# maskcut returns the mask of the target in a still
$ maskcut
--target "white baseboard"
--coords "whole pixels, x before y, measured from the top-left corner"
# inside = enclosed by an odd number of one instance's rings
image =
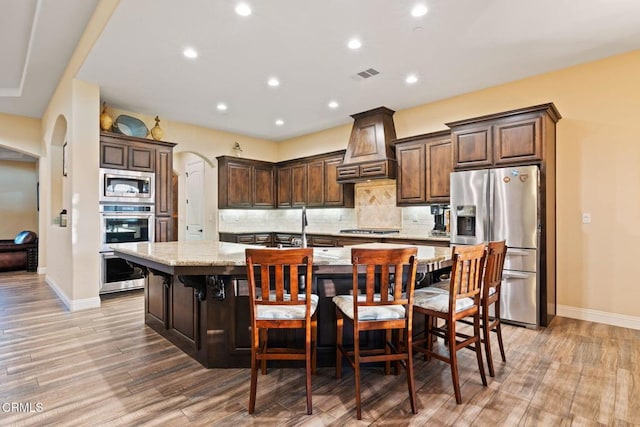
[[[37,274],[39,275],[43,275],[47,273],[47,268],[45,267],[38,267],[37,270]]]
[[[49,277],[46,277],[45,280],[49,286],[53,289],[57,296],[61,299],[63,303],[67,308],[70,312],[100,307],[101,301],[99,297],[88,298],[75,300],[69,299],[67,295],[61,290],[54,280]]]
[[[589,321],[633,329],[640,330],[640,317],[625,315],[594,310],[561,305],[557,305],[557,315],[563,317]]]

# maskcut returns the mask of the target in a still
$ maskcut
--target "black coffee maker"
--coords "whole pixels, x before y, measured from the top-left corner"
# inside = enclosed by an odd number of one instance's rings
[[[447,214],[449,209],[449,205],[431,205],[431,213],[434,217],[434,227],[430,234],[435,235],[443,235],[443,236],[448,234],[447,219]]]

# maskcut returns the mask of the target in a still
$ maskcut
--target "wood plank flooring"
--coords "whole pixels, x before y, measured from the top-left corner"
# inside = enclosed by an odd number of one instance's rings
[[[502,363],[495,347],[496,378],[488,377],[489,387],[482,387],[473,352],[459,352],[463,405],[456,405],[448,365],[434,360],[427,362],[416,356],[415,368],[419,414],[411,415],[404,376],[385,376],[376,368],[365,369],[363,376],[363,421],[355,419],[352,371],[345,367],[342,380],[334,379],[332,368],[322,368],[313,379],[313,416],[305,415],[304,371],[296,369],[270,370],[267,376],[259,376],[256,415],[248,415],[249,369],[205,369],[143,324],[143,294],[139,291],[103,297],[102,308],[69,313],[41,277],[30,272],[0,273],[0,425],[42,426],[47,425],[81,426],[92,425],[242,426],[248,425],[291,426],[367,425],[508,426],[621,426],[640,425],[640,331],[557,317],[550,327],[538,331],[509,326],[504,328],[507,363]]]

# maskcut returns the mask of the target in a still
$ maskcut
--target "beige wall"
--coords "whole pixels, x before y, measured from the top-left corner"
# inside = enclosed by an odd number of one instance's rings
[[[178,240],[185,240],[186,216],[184,211],[186,206],[185,195],[185,179],[184,174],[187,163],[199,158],[203,159],[205,164],[204,176],[203,201],[204,238],[218,240],[218,213],[217,206],[218,192],[218,173],[216,157],[224,155],[233,156],[239,155],[244,158],[259,159],[274,162],[278,160],[278,144],[274,142],[208,128],[164,119],[160,117],[160,126],[164,133],[162,140],[178,144],[174,148],[173,168],[178,177],[179,194],[178,199]],[[155,124],[154,116],[128,111],[107,106],[107,112],[114,120],[121,114],[130,115],[143,121],[150,130]],[[237,153],[233,148],[235,141],[239,143],[242,149],[242,153]]]
[[[39,119],[0,113],[0,146],[37,157],[41,156],[41,123]]]
[[[118,4],[119,0],[101,0],[78,45],[42,117],[42,151],[44,156],[41,160],[39,174],[42,192],[47,191],[46,195],[41,201],[40,231],[41,235],[40,254],[45,256],[46,279],[70,310],[100,306],[98,294],[99,261],[98,206],[98,176],[97,172],[99,161],[99,90],[97,86],[76,80],[75,76],[88,53]],[[68,145],[69,167],[68,176],[61,179],[58,151],[65,141]],[[53,219],[58,213],[58,205],[69,211],[68,227],[63,228],[54,223]],[[50,196],[50,190],[60,182],[60,189],[54,188],[54,194]]]
[[[17,233],[23,230],[31,230],[37,232],[38,228],[36,196],[37,174],[36,163],[32,162],[6,161],[0,161],[0,239],[13,239]]]
[[[444,129],[446,122],[550,102],[554,102],[563,117],[557,125],[557,271],[559,312],[576,309],[614,315],[623,318],[630,316],[638,323],[638,301],[640,297],[634,248],[640,239],[640,144],[638,140],[640,127],[640,49],[630,53],[542,75],[397,112],[394,117],[397,136],[403,137]],[[346,147],[349,133],[345,126],[283,142],[279,153],[282,160]],[[582,212],[592,213],[592,224],[581,224]]]

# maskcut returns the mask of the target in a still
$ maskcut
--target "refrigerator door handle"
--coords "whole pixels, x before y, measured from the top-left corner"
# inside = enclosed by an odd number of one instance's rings
[[[516,249],[509,248],[508,250],[508,254],[511,256],[526,256],[530,255],[530,251],[528,251]]]
[[[483,176],[482,189],[482,194],[486,197],[485,201],[486,205],[486,212],[484,216],[483,225],[483,235],[486,241],[490,241],[492,237],[490,234],[490,222],[493,216],[492,184],[493,180],[490,180],[491,172],[489,169]]]
[[[503,271],[503,279],[513,278],[520,279],[527,279],[530,275],[531,274],[513,272],[511,271]]]

